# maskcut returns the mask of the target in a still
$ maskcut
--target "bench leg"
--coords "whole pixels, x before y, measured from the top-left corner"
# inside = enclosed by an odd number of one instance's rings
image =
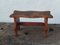
[[[44,36],[47,37],[48,35],[48,18],[46,18],[44,19],[45,23],[45,30],[44,33],[45,31]]]
[[[20,30],[20,26],[19,22],[20,24],[20,19],[18,17],[16,21],[17,21],[17,29]]]
[[[17,24],[17,30],[20,30],[20,25]]]
[[[18,36],[17,32],[18,34],[17,29],[17,24],[16,19],[18,19],[14,17],[14,26],[15,36]]]

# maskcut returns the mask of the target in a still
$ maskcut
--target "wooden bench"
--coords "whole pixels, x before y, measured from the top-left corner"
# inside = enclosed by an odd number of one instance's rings
[[[53,18],[53,17],[50,12],[51,11],[18,11],[16,10],[13,12],[14,13],[9,16],[13,18],[14,18],[14,29],[16,37],[18,34],[18,32],[17,32],[19,28],[20,30],[20,25],[24,25],[31,26],[31,25],[36,26],[34,25],[38,26],[43,25],[45,26],[44,29],[45,27],[44,32],[44,36],[47,37],[48,35],[48,18]],[[41,22],[20,22],[20,17],[29,18],[44,18],[44,22],[40,23]],[[40,21],[40,20],[39,19],[39,21]]]

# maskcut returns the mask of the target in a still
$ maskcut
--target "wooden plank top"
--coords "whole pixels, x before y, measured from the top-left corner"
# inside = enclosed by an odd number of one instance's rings
[[[42,17],[46,18],[45,17],[49,18],[53,18],[53,17],[50,13],[50,11],[19,11],[16,10],[13,12],[14,13],[9,16],[11,17],[18,17],[16,18],[20,17],[31,18],[44,18]]]

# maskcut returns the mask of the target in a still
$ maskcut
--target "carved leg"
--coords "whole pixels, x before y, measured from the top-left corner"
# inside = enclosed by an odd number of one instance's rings
[[[44,19],[45,23],[45,32],[44,36],[47,37],[48,35],[48,18],[46,18]]]

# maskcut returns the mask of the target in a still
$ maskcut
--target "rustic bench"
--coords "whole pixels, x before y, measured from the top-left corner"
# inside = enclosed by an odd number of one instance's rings
[[[14,29],[16,37],[18,34],[18,32],[17,32],[19,28],[20,30],[20,25],[24,25],[31,26],[32,25],[34,26],[37,25],[35,26],[44,25],[44,29],[45,27],[44,32],[44,36],[47,37],[48,35],[48,18],[53,18],[53,17],[50,12],[51,11],[18,11],[16,10],[13,12],[14,13],[9,16],[13,18],[14,18]],[[44,22],[40,23],[41,22],[20,22],[20,17],[29,18],[44,18]],[[40,20],[39,19],[39,21],[40,21]]]

